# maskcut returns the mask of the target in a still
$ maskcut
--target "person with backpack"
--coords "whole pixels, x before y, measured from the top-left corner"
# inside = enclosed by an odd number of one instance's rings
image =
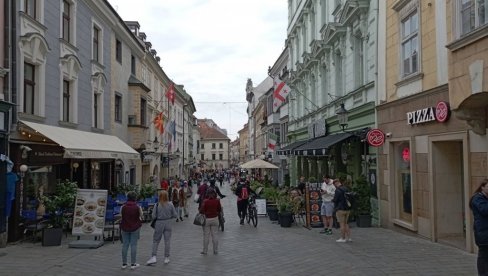
[[[251,189],[248,182],[245,178],[246,177],[241,177],[241,179],[238,184],[235,193],[237,197],[237,205],[238,213],[240,220],[240,225],[244,225],[244,220],[246,216],[247,213],[248,201],[250,193],[256,194],[255,193],[255,192],[251,190]]]
[[[469,206],[472,211],[474,220],[473,227],[475,239],[475,242],[478,247],[477,269],[479,275],[488,275],[488,179],[484,179],[480,184],[471,198],[469,204]]]
[[[350,230],[348,223],[348,219],[350,214],[351,207],[348,203],[346,199],[346,194],[348,190],[341,182],[339,179],[334,179],[333,183],[336,188],[333,200],[336,213],[337,220],[340,226],[341,237],[335,242],[352,242]]]

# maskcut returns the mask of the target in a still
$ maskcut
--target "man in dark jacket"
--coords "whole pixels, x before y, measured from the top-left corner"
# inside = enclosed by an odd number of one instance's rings
[[[255,194],[255,192],[251,190],[247,180],[246,181],[245,177],[241,177],[241,178],[237,186],[235,193],[237,197],[237,204],[238,214],[240,218],[240,224],[243,225],[245,217],[246,217],[248,204],[248,198],[251,193]]]
[[[478,247],[478,252],[477,267],[479,275],[488,275],[488,179],[484,179],[476,190],[470,201],[470,208],[472,209],[474,221],[473,226],[474,234],[475,238],[475,242]]]
[[[333,200],[336,213],[337,220],[340,224],[341,238],[335,241],[338,242],[350,242],[352,241],[350,233],[350,229],[348,223],[348,219],[350,212],[350,207],[348,207],[345,194],[348,192],[347,188],[343,185],[339,179],[335,179],[333,183],[336,188]]]

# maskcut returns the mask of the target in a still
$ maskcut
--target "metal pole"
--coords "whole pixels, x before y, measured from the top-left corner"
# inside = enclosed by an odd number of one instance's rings
[[[183,107],[183,151],[182,149],[183,156],[182,167],[183,173],[182,171],[183,179],[186,179],[185,174],[185,112],[186,104],[184,104]]]

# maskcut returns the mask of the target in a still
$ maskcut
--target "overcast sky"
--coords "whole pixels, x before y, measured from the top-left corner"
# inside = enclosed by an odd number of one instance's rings
[[[197,110],[195,114],[198,118],[211,118],[222,128],[226,128],[232,141],[237,137],[237,133],[247,121],[245,91],[247,79],[251,78],[255,87],[266,78],[268,66],[272,66],[284,49],[287,24],[287,2],[282,0],[140,0],[108,0],[124,21],[138,21],[141,26],[141,31],[146,33],[148,40],[161,58],[161,65],[166,74],[176,83],[184,85],[185,89],[192,97]]]

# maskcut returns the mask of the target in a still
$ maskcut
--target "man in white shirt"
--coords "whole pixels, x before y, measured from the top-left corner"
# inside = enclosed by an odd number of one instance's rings
[[[321,212],[322,220],[324,225],[324,229],[319,233],[324,233],[328,235],[332,235],[332,229],[333,221],[332,217],[334,209],[334,203],[332,202],[336,189],[331,178],[327,175],[323,177],[323,182],[321,186],[322,202],[321,208]]]

